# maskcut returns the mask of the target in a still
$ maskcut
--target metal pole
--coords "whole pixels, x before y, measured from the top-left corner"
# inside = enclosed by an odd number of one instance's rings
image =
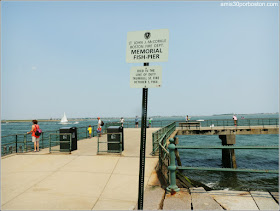
[[[146,137],[146,128],[147,114],[147,110],[148,92],[148,88],[143,88],[142,103],[142,109],[141,128],[141,136],[140,155],[139,174],[139,180],[138,199],[138,210],[143,210],[144,190],[144,186],[145,166],[145,157]],[[149,63],[144,63],[144,66],[149,66]]]
[[[51,153],[51,134],[49,134],[49,153]],[[56,136],[57,136],[57,135],[56,134]]]
[[[175,191],[176,192],[180,191],[180,189],[176,184],[176,173],[175,156],[175,148],[174,139],[169,139],[170,143],[168,147],[169,151],[170,159],[170,166],[169,164],[168,169],[170,173],[170,185],[165,189],[169,192]]]
[[[16,154],[18,150],[17,151],[18,145],[18,136],[16,134]]]
[[[40,140],[42,140],[42,144],[41,148],[44,149],[44,144],[43,131],[41,135],[42,139]]]
[[[26,141],[27,138],[25,133],[24,135],[24,142],[25,152],[27,152],[27,139]]]

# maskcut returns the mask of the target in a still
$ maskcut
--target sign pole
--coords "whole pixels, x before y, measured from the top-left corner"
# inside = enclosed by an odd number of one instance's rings
[[[144,186],[145,166],[145,158],[146,138],[146,128],[147,114],[147,110],[148,92],[148,88],[143,88],[142,103],[142,109],[141,128],[141,135],[140,154],[139,174],[139,180],[138,199],[138,210],[143,210],[144,192]],[[149,63],[144,63],[144,66],[149,66]]]

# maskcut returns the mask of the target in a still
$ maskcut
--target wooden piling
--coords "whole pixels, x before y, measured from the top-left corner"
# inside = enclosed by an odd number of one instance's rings
[[[175,153],[177,164],[178,166],[182,166],[182,164],[180,158],[178,149],[175,149]],[[175,145],[178,145],[179,144],[179,140],[177,136],[174,137]]]
[[[229,168],[237,168],[235,153],[235,150],[233,149],[222,149],[222,162],[224,167]],[[236,135],[230,134],[232,135],[219,135],[220,140],[221,139],[223,147],[225,145],[234,145],[236,142]]]

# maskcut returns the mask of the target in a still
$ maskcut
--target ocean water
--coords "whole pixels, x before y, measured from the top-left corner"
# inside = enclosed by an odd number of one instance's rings
[[[203,183],[214,189],[247,190],[259,190],[278,191],[279,183],[279,174],[250,173],[232,172],[218,172],[202,171],[188,170],[182,172],[190,178]],[[260,169],[279,169],[279,150],[239,150],[235,150],[237,165],[238,168]],[[222,167],[222,154],[221,150],[210,150],[206,149],[200,150],[190,150],[180,149],[179,151],[181,160],[183,166],[212,167]],[[241,146],[274,145],[279,145],[279,135],[236,135],[236,146]],[[5,140],[12,137],[2,137],[4,136],[16,134],[24,134],[31,129],[32,122],[12,123],[7,123],[1,123],[1,143],[5,145]],[[196,135],[198,136],[178,136],[179,138],[180,145],[221,145],[221,140],[216,136]],[[57,122],[39,122],[40,127],[44,132],[49,131],[56,131],[63,127],[85,127],[85,133],[87,125],[96,125],[98,120],[85,120],[80,122],[71,121],[66,125],[62,125]],[[152,123],[152,127],[162,127],[174,121],[185,121],[185,117],[177,117],[153,117]],[[244,114],[242,115],[237,115],[240,124],[246,125],[247,124],[246,120],[256,118],[279,118],[279,114],[253,114],[249,115]],[[190,120],[204,120],[227,119],[232,123],[232,115],[215,115],[211,116],[196,116],[190,117]],[[125,122],[124,127],[134,127],[134,117],[132,118],[125,118]],[[103,118],[104,123],[114,122],[118,122],[120,119],[112,118]],[[202,123],[202,126],[207,123],[211,123],[206,121]],[[245,119],[241,121],[241,116]],[[140,121],[138,126],[141,126]]]
[[[279,174],[255,173],[231,172],[214,172],[208,171],[188,170],[183,172],[187,176],[190,178],[203,183],[214,189],[246,190],[261,190],[278,191]],[[248,169],[273,169],[271,170],[279,169],[279,150],[275,150],[235,149],[235,153],[237,165],[237,168]],[[202,167],[207,167],[222,168],[222,149],[180,149],[179,152],[181,160],[183,166]],[[269,134],[271,135],[236,135],[236,142],[235,146],[248,146],[279,145],[279,135]],[[218,136],[195,135],[193,136],[178,136],[179,140],[179,145],[196,145],[221,146],[221,141]]]

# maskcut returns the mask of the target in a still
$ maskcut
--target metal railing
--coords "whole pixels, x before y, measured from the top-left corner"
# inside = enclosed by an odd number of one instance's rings
[[[163,139],[163,138],[165,135],[168,139],[172,133],[176,130],[176,122],[172,122],[174,123],[169,124],[164,127],[153,133],[152,132],[152,137],[153,151],[151,153],[153,156],[157,152],[159,148],[159,144]]]
[[[167,147],[167,141],[169,137],[168,137],[166,133],[159,139],[158,145],[159,161],[158,165],[158,169],[157,170],[159,174],[160,174],[162,179],[163,179],[165,184],[169,185],[169,172],[168,168],[170,160],[169,153],[166,149]]]
[[[196,170],[217,171],[221,172],[222,171],[238,172],[242,172],[263,173],[269,173],[278,174],[280,170],[273,170],[253,169],[249,169],[227,168],[222,168],[200,167],[196,167],[176,166],[175,163],[175,150],[178,149],[249,149],[247,150],[254,149],[271,149],[269,150],[275,149],[279,150],[279,146],[176,146],[175,143],[174,139],[169,139],[170,143],[168,146],[169,152],[170,164],[168,167],[168,169],[170,173],[170,184],[168,188],[166,189],[169,191],[179,191],[179,189],[177,185],[176,184],[176,170]]]
[[[1,136],[1,155],[3,156],[14,153],[22,153],[32,151],[34,146],[31,140],[31,134],[15,134],[13,135]],[[237,122],[238,126],[255,126],[259,125],[263,126],[268,125],[272,125],[279,126],[279,118],[255,118],[241,119],[239,118]],[[201,122],[201,126],[204,127],[209,126],[213,124],[216,126],[234,126],[233,119],[208,119],[210,120],[205,120]],[[43,131],[40,137],[39,145],[40,149],[49,148],[49,134],[54,133],[59,133],[59,130],[53,130],[51,131]],[[165,125],[169,125],[174,124],[178,127],[180,121],[168,120],[153,120],[150,127],[160,127],[161,129]],[[87,127],[77,127],[77,132],[78,140],[88,138],[88,134]],[[161,131],[153,137],[153,154],[157,150],[158,146],[157,142],[162,135],[165,135]],[[124,128],[135,128],[135,120],[129,120],[124,122]],[[102,133],[106,133],[108,126],[116,125],[120,125],[120,122],[106,122],[102,130]],[[97,127],[96,125],[92,126],[93,136],[97,135],[96,131]],[[141,124],[141,120],[139,120],[139,127]]]
[[[19,134],[3,136],[1,138],[1,156],[4,156],[15,153],[24,153],[33,151],[34,145],[32,141],[32,137],[31,134],[25,134]],[[58,146],[59,144],[59,129],[57,130],[47,131],[43,131],[40,137],[39,143],[39,147],[40,149],[49,148],[50,146],[50,141],[49,139],[51,134],[52,140],[51,139],[52,145],[53,148],[55,142]],[[77,140],[79,140],[84,139],[89,137],[88,131],[88,127],[77,127]],[[92,129],[93,132],[92,137],[93,137],[97,135],[96,130],[97,126],[93,124]]]
[[[174,120],[152,120],[151,124],[149,126],[149,122],[147,119],[147,123],[146,125],[151,127],[152,128],[160,128],[168,124],[175,122]],[[128,120],[124,122],[123,125],[124,128],[135,128],[135,121],[133,120]],[[109,126],[121,126],[121,123],[117,121],[115,122],[111,122],[105,123],[105,127],[106,129]],[[139,128],[141,128],[141,121],[139,118],[138,127]],[[107,125],[108,123],[108,126]]]
[[[240,117],[237,121],[237,126],[263,126],[268,125],[275,126],[279,126],[279,119],[277,118],[256,118],[240,119]],[[212,125],[217,126],[234,126],[234,121],[231,119],[209,119],[207,120],[201,121],[201,127],[208,127]]]
[[[168,169],[169,163],[169,153],[166,149],[167,145],[167,141],[171,135],[176,129],[176,122],[173,122],[160,129],[152,134],[153,150],[150,154],[155,155],[157,151],[159,154],[159,158],[158,169],[157,169],[160,174],[162,179],[163,179],[166,184],[169,184],[169,173]]]

